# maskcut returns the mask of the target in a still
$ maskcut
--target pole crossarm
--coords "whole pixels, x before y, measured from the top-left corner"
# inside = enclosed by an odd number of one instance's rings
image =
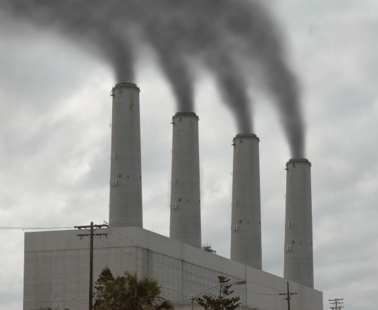
[[[92,228],[100,228],[105,227],[109,228],[110,227],[106,224],[93,224],[93,226],[89,225],[78,226],[74,226],[74,228],[76,228],[80,230],[82,229],[94,227]]]
[[[106,236],[109,234],[107,233],[95,233],[92,235],[96,236],[100,236],[105,235]],[[91,234],[77,234],[77,236],[81,237],[86,236],[91,236]]]

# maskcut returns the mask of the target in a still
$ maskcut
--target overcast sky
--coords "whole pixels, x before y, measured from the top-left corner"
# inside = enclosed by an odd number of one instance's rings
[[[291,64],[300,79],[306,123],[306,154],[312,165],[315,288],[324,292],[324,309],[328,309],[328,299],[344,298],[344,309],[375,310],[378,303],[378,158],[378,2],[374,0],[271,0],[273,11],[286,34]],[[117,81],[111,67],[82,48],[51,30],[41,31],[0,11],[0,163],[0,226],[31,227],[70,227],[108,220],[111,104],[110,90]],[[212,77],[205,70],[196,76],[196,111],[199,116],[203,243],[210,243],[219,255],[229,257],[230,235],[232,150],[231,142],[237,131],[235,122],[221,100]],[[170,184],[171,117],[176,111],[172,91],[147,45],[140,50],[136,69],[137,83],[141,90],[141,118],[144,228],[168,236]],[[263,270],[279,276],[283,276],[285,164],[291,157],[276,111],[270,100],[251,89],[251,95],[255,98],[253,107],[255,130],[260,139],[260,163],[262,206]],[[23,292],[23,230],[0,230],[2,244],[0,254],[0,310],[21,309]]]

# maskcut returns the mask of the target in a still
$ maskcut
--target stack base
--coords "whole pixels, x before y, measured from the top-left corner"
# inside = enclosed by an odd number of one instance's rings
[[[241,297],[242,309],[286,310],[287,303],[279,293],[285,293],[287,280],[188,245],[137,227],[118,227],[120,228],[101,229],[101,233],[108,233],[107,238],[96,237],[94,241],[94,282],[104,267],[109,267],[115,275],[123,275],[124,271],[138,272],[138,276],[148,275],[158,280],[160,285],[173,288],[182,292],[188,296],[197,294],[206,288],[218,282],[217,276],[222,275],[233,280],[247,280],[247,285],[233,285],[234,295]],[[25,234],[24,289],[24,310],[37,309],[48,309],[77,310],[88,309],[89,281],[89,237],[84,237],[81,241],[76,230],[64,231],[34,232]],[[299,294],[292,296],[291,310],[323,310],[323,293],[310,288],[290,281],[290,290]],[[190,309],[190,301],[175,291],[162,288],[162,296],[170,300],[180,310]],[[207,292],[215,295],[219,294],[219,287]],[[195,305],[195,309],[202,309],[199,305]]]

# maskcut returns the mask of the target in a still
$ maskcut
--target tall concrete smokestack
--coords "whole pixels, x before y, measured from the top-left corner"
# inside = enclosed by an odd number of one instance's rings
[[[262,269],[261,221],[260,185],[259,162],[259,138],[254,134],[248,134],[244,133],[236,135],[233,141],[234,152],[233,169],[232,206],[232,214],[231,253],[231,260],[233,260],[260,270]]]
[[[198,117],[194,112],[179,112],[174,115],[172,120],[173,128],[172,159],[171,196],[170,238],[177,240],[195,247],[201,248],[201,221],[200,198],[200,181],[199,160]]]
[[[113,101],[112,114],[111,164],[110,183],[109,225],[112,227],[121,227],[132,226],[143,227],[142,210],[141,157],[140,124],[139,89],[135,84],[129,83],[118,83],[112,90]]]
[[[313,264],[313,250],[312,227],[312,211],[311,188],[311,176],[310,172],[311,164],[307,159],[300,158],[290,159],[286,166],[287,173],[286,184],[286,209],[284,267],[284,278],[312,288],[314,287]]]

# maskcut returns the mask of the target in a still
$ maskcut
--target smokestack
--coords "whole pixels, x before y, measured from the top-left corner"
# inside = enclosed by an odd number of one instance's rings
[[[284,267],[284,278],[288,279],[311,288],[314,288],[313,263],[313,250],[312,227],[312,212],[311,189],[311,177],[310,172],[311,164],[307,159],[301,158],[290,159],[286,166],[287,173],[286,204],[285,242]]]
[[[170,236],[171,238],[201,249],[201,221],[200,198],[200,182],[199,161],[198,116],[192,112],[178,112],[172,117],[173,131],[172,154],[171,198]]]
[[[143,227],[142,210],[141,160],[140,121],[139,94],[140,90],[135,84],[129,83],[118,83],[112,90],[113,101],[112,114],[111,164],[110,183],[109,225],[112,227],[121,227],[132,226]]]
[[[260,270],[262,269],[261,223],[260,183],[259,164],[259,138],[254,134],[237,134],[233,141],[234,152],[233,171],[232,204],[232,214],[231,253],[231,259],[238,262]]]

